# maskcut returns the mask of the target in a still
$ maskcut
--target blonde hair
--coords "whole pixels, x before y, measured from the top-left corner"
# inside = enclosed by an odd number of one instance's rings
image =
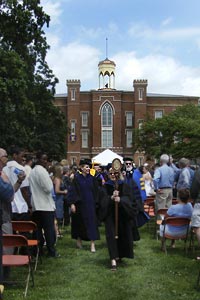
[[[114,169],[112,167],[109,169],[109,173],[112,172],[116,174],[120,174],[119,175],[118,179],[123,180],[124,180],[123,176],[121,172],[118,172],[114,171]]]
[[[60,165],[63,166],[68,166],[69,164],[67,159],[63,159],[60,161]]]
[[[54,179],[56,177],[62,179],[63,173],[63,167],[61,165],[58,165],[54,166]]]

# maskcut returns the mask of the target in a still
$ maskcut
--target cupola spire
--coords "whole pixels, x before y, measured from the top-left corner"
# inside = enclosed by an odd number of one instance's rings
[[[108,39],[106,36],[106,59],[102,61],[100,61],[98,65],[99,77],[99,89],[115,89],[115,69],[116,65],[115,62],[108,59]]]

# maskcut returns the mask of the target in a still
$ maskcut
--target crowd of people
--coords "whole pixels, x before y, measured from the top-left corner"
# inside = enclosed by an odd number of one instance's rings
[[[92,163],[90,159],[81,159],[78,165],[69,165],[66,158],[59,162],[49,163],[47,153],[39,152],[34,156],[25,155],[24,151],[18,147],[13,147],[9,153],[9,158],[6,150],[0,147],[0,180],[7,185],[7,193],[0,188],[1,207],[3,212],[2,229],[4,234],[12,234],[12,220],[32,220],[37,224],[40,250],[40,255],[44,255],[44,248],[48,257],[56,258],[60,256],[56,249],[56,242],[59,232],[59,226],[71,224],[71,237],[76,240],[76,248],[82,248],[85,240],[90,242],[90,250],[93,254],[97,251],[95,241],[100,239],[99,226],[104,225],[111,270],[116,271],[118,265],[123,258],[134,258],[134,242],[140,240],[139,227],[145,224],[148,220],[144,210],[144,203],[148,197],[155,197],[155,209],[168,208],[166,216],[181,216],[191,218],[191,225],[194,229],[200,247],[200,169],[192,170],[189,159],[181,158],[176,165],[168,154],[162,154],[158,163],[149,163],[136,167],[132,158],[124,157],[119,170],[115,169],[112,163],[105,166],[96,163]],[[169,226],[166,230],[175,236],[178,232]],[[175,196],[177,200],[176,205],[172,205],[172,200]],[[160,228],[160,236],[163,236],[163,224]],[[4,274],[5,278],[9,272],[5,268]],[[179,228],[178,231],[184,231],[184,228]],[[171,246],[175,246],[174,241]]]

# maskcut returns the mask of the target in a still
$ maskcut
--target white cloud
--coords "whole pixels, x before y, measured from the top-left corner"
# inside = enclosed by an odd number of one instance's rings
[[[197,42],[197,46],[200,51],[200,38],[198,38],[196,42]]]
[[[116,74],[115,87],[119,90],[133,90],[133,79],[148,79],[148,92],[179,95],[200,96],[200,68],[195,68],[189,67],[178,62],[173,57],[162,55],[149,55],[138,58],[135,52],[121,52],[110,58],[116,62]],[[66,79],[81,79],[81,90],[85,90],[98,89],[98,64],[100,60],[100,54],[99,50],[86,44],[82,44],[79,42],[75,42],[61,46],[56,40],[53,48],[48,54],[47,59],[50,67],[58,78],[60,82],[57,86],[56,93],[63,93],[67,92],[66,83]]]
[[[148,79],[148,92],[161,93],[166,94],[189,95],[200,96],[200,68],[194,68],[182,65],[174,60],[172,57],[161,55],[149,55],[142,58],[137,58],[134,52],[127,53],[125,52],[117,55],[113,58],[117,65],[116,84],[116,88],[120,87],[120,89],[132,89],[132,84],[134,79]]]
[[[169,25],[172,21],[173,20],[172,17],[170,17],[166,18],[166,19],[162,21],[161,26],[165,26]]]
[[[165,29],[161,28],[157,29],[154,29],[142,23],[138,24],[135,24],[131,25],[128,31],[128,33],[131,37],[135,37],[134,36],[146,39],[158,40],[177,39],[183,39],[190,38],[199,37],[200,33],[200,27],[191,27],[175,28]]]
[[[148,92],[160,93],[167,94],[200,95],[200,68],[195,68],[173,58],[173,54],[179,55],[179,59],[188,53],[194,54],[196,49],[200,51],[200,27],[178,27],[173,26],[176,20],[169,16],[161,21],[159,27],[155,27],[147,26],[146,22],[132,23],[127,32],[122,31],[129,26],[121,26],[110,18],[108,22],[100,22],[97,17],[98,22],[88,23],[80,19],[80,22],[72,23],[71,27],[74,35],[64,32],[64,36],[62,36],[62,26],[59,26],[63,11],[66,7],[65,3],[76,0],[41,0],[41,4],[44,5],[44,9],[51,17],[51,25],[57,25],[50,28],[47,33],[47,41],[51,48],[48,53],[47,60],[50,67],[58,78],[60,82],[57,86],[57,93],[64,93],[67,91],[66,84],[66,79],[81,79],[82,90],[98,89],[98,64],[102,57],[97,45],[102,43],[107,36],[109,47],[112,40],[117,41],[115,49],[115,56],[109,58],[115,61],[116,65],[116,89],[123,90],[133,90],[133,79],[148,79]],[[187,56],[187,61],[195,59],[194,55]],[[141,49],[140,55],[130,49]],[[185,44],[184,51],[177,46]],[[89,23],[91,27],[86,27]],[[124,52],[119,52],[123,48]]]
[[[56,25],[60,23],[60,15],[62,14],[62,10],[61,5],[62,7],[62,1],[56,1],[56,2],[52,0],[41,0],[41,5],[42,5],[45,12],[45,13],[49,15],[51,19],[51,25]]]
[[[95,38],[95,39],[102,35],[103,31],[104,30],[100,27],[96,28],[87,28],[83,26],[81,26],[79,28],[78,27],[79,35],[83,37],[84,35],[84,38],[93,38],[91,39]]]
[[[54,51],[54,49],[55,49],[59,46],[60,42],[60,39],[58,35],[50,33],[47,32],[46,35],[48,46],[49,44],[51,48],[50,52]]]
[[[200,27],[187,27],[183,28],[175,28],[168,30],[158,31],[158,34],[159,38],[165,39],[168,38],[182,38],[180,39],[191,38],[196,37],[200,35]]]
[[[82,39],[93,39],[97,40],[98,38],[102,39],[102,37],[111,36],[116,36],[116,34],[119,34],[119,29],[116,23],[112,22],[109,23],[105,25],[107,26],[100,27],[102,26],[96,27],[86,27],[82,25],[76,27],[76,31],[77,35],[78,36]]]
[[[110,22],[108,25],[108,33],[110,34],[114,34],[118,32],[119,28],[117,24],[113,22]]]
[[[100,53],[97,49],[85,44],[81,44],[78,42],[74,42],[69,44],[60,46],[58,45],[51,51],[48,53],[47,58],[50,67],[60,82],[56,89],[56,93],[65,93],[67,88],[66,87],[66,79],[80,79],[84,90],[87,85],[87,89],[97,89],[98,75],[97,68],[99,60]]]

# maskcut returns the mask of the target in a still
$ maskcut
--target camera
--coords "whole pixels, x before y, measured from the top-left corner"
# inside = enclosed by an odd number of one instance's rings
[[[17,168],[15,168],[14,171],[15,174],[18,175],[24,172],[24,171]]]

